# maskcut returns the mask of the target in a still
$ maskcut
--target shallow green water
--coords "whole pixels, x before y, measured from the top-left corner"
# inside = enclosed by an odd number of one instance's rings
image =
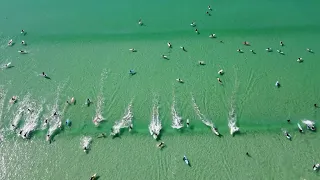
[[[49,2],[37,1],[29,2],[23,1],[5,2],[0,11],[0,64],[12,62],[13,68],[0,71],[1,98],[0,103],[0,128],[5,140],[0,145],[0,179],[39,179],[85,179],[96,172],[104,179],[261,179],[316,179],[319,175],[311,170],[312,164],[319,161],[316,153],[320,146],[318,133],[297,134],[296,122],[305,118],[317,121],[320,111],[312,106],[319,101],[318,70],[320,66],[317,49],[320,36],[318,12],[319,2],[314,0],[302,1],[281,1],[257,2],[252,0],[203,2],[165,1],[148,1],[142,0],[131,2],[124,0],[113,2],[55,1]],[[9,106],[9,98],[15,94],[21,99],[29,92],[32,100],[43,103],[44,109],[39,118],[39,124],[57,101],[60,113],[64,108],[63,120],[70,118],[74,124],[57,135],[49,146],[45,140],[46,131],[40,129],[34,133],[31,141],[23,141],[8,129],[19,104]],[[84,134],[94,137],[103,131],[109,133],[111,126],[124,115],[126,107],[133,101],[134,125],[134,134],[124,133],[120,139],[93,139],[92,150],[86,156],[81,150],[80,139]],[[164,127],[161,138],[168,145],[162,152],[157,149],[148,129],[155,97],[159,97],[160,109],[160,118]],[[184,129],[183,133],[171,128],[171,107],[174,97],[179,115],[191,121],[192,129]],[[200,121],[193,108],[192,97],[196,100],[201,112],[215,124],[224,136],[218,139]],[[237,123],[242,133],[234,137],[229,136],[228,117],[231,106],[236,107]],[[94,127],[92,120],[95,114],[99,94],[104,97],[102,113],[106,120],[99,128]],[[287,141],[281,132],[281,128],[287,128],[293,136],[293,142]],[[221,67],[226,73],[222,76],[223,86],[217,84],[218,71]],[[184,153],[188,156],[192,164],[191,168],[186,167],[181,159]],[[72,97],[77,99],[77,105],[67,107],[64,102]],[[201,34],[196,34],[190,24],[194,19]],[[37,75],[44,71],[50,76],[52,80],[44,79]],[[89,107],[83,105],[87,97],[95,103]],[[205,14],[208,4],[212,6],[211,17]],[[16,43],[12,48],[5,45],[12,38]],[[22,55],[16,52],[25,48],[30,54]],[[250,41],[251,47],[243,47],[242,41]],[[138,73],[134,76],[127,75],[130,68]],[[210,33],[217,33],[217,39],[207,38]],[[198,60],[206,61],[206,66],[198,66]],[[279,79],[282,88],[275,88],[274,84]],[[146,25],[141,27],[137,23],[139,17]],[[29,45],[22,47],[19,42],[24,39]],[[182,78],[186,83],[178,84],[175,78]],[[25,37],[19,33],[22,28],[28,32]],[[166,42],[172,42],[173,49],[167,49]],[[305,61],[301,64],[295,61],[301,56]],[[264,50],[269,46],[275,51],[268,53]],[[276,49],[284,50],[285,55],[277,54]],[[128,48],[135,48],[139,52],[131,53]],[[308,53],[305,48],[312,48],[315,53]],[[252,154],[252,158],[245,157],[245,152]],[[169,60],[162,59],[160,55],[167,55]],[[278,41],[283,41],[286,45],[282,48]],[[180,46],[184,46],[188,52],[181,51]],[[254,49],[257,54],[251,54],[250,49]],[[292,124],[287,124],[286,119],[291,119]],[[240,47],[245,53],[236,52]]]

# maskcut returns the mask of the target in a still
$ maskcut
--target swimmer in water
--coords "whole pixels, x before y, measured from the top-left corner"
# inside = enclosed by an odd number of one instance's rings
[[[209,4],[208,8],[211,12],[212,10],[212,9],[210,5]]]
[[[193,21],[190,25],[193,27],[197,26],[195,25],[197,24]]]
[[[168,57],[164,55],[162,55],[162,56],[163,59],[167,59],[168,61]]]
[[[212,16],[211,15],[208,10],[206,13],[208,16]]]
[[[300,63],[304,61],[303,60],[302,58],[298,58],[297,61],[298,62]]]
[[[237,49],[237,52],[242,53],[243,51],[241,49]]]
[[[21,33],[22,34],[23,34],[24,36],[25,32],[22,28]]]
[[[220,85],[221,83],[222,85],[222,82],[220,78],[217,78],[217,79]]]
[[[280,45],[283,46],[284,46],[283,42],[281,41],[280,40]]]
[[[167,43],[167,44],[169,48],[172,48],[172,46],[170,42]]]
[[[210,33],[209,38],[216,38],[216,34],[211,34]]]
[[[138,23],[141,27],[143,24],[143,23],[141,19],[139,19]]]
[[[179,78],[176,80],[181,83],[183,83],[183,80]]]
[[[200,34],[199,33],[198,29],[195,29],[196,34]]]
[[[266,48],[267,53],[268,52],[272,52],[272,49],[270,48]]]
[[[21,42],[22,45],[26,45],[25,41],[23,39]]]
[[[55,111],[53,115],[54,116],[58,116],[58,113]]]
[[[19,50],[18,52],[22,54],[27,54],[27,52],[23,50]]]
[[[306,49],[307,51],[312,53],[313,51],[310,49],[308,48]]]
[[[90,99],[88,98],[86,102],[87,106],[88,106],[92,103]]]

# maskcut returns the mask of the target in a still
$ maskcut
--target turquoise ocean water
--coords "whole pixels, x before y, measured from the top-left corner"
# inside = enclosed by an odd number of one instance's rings
[[[144,0],[132,1],[123,0],[111,2],[101,1],[25,1],[18,0],[2,2],[0,9],[0,64],[11,62],[14,68],[0,70],[0,136],[3,140],[0,144],[0,179],[87,179],[96,172],[103,179],[317,179],[320,175],[312,171],[313,164],[320,161],[317,151],[320,147],[318,134],[307,131],[300,135],[295,124],[305,118],[318,122],[319,110],[313,107],[313,103],[319,103],[320,97],[318,50],[320,35],[319,2],[314,0],[300,1],[295,0],[267,1],[240,0],[191,2],[181,1],[148,1]],[[34,102],[43,109],[35,119],[38,125],[30,140],[26,142],[10,129],[10,124],[17,113],[19,106],[27,96],[27,103]],[[68,117],[72,122],[72,128],[66,127],[55,136],[51,144],[45,141],[46,130],[40,128],[46,115],[51,113],[55,106],[62,115],[63,124]],[[97,134],[104,132],[109,133],[114,122],[122,118],[130,101],[132,106],[134,129],[131,133],[125,132],[118,138],[96,139]],[[153,103],[155,99],[159,102],[160,117],[163,127],[161,139],[168,145],[161,151],[155,147],[156,142],[149,134],[148,126],[151,120]],[[178,130],[171,128],[172,117],[171,109],[174,99],[178,114],[184,119],[189,119],[193,128]],[[223,137],[218,138],[200,121],[193,107],[193,97],[201,112],[217,126]],[[229,135],[228,114],[234,107],[241,133],[234,136]],[[90,152],[86,155],[81,149],[80,138],[89,135],[93,138]],[[98,128],[93,125],[92,120],[99,109],[106,120]],[[291,142],[285,139],[280,128],[287,129],[293,137]],[[226,72],[221,78],[223,86],[217,83],[217,73],[221,68]],[[184,153],[191,160],[192,168],[185,166],[182,160]],[[68,106],[64,102],[74,96],[77,101],[76,105]],[[13,95],[19,96],[19,101],[11,106],[8,102]],[[38,77],[43,70],[50,76],[51,80]],[[93,103],[89,108],[84,105],[86,97],[92,99]],[[200,33],[196,34],[190,24],[194,20]],[[6,45],[11,38],[16,42],[11,48]],[[138,73],[132,77],[127,73],[132,68]],[[211,16],[206,15],[208,5],[212,7]],[[208,35],[215,32],[217,39],[210,39]],[[273,86],[277,80],[281,83],[280,89]],[[137,22],[141,18],[146,26],[139,26]],[[19,54],[17,50],[27,50],[29,54]],[[176,83],[177,78],[184,79],[184,84]],[[276,49],[281,49],[286,55],[277,54]],[[21,46],[20,40],[25,40],[28,46]],[[205,66],[198,65],[199,60],[207,62]],[[275,51],[269,53],[265,51],[268,46]],[[20,34],[21,29],[28,31],[25,36]],[[251,46],[241,45],[245,41],[250,42]],[[173,49],[168,49],[167,42],[171,42]],[[136,53],[129,52],[130,48],[138,49]],[[296,61],[300,57],[304,59],[303,64]],[[24,115],[19,128],[26,122]],[[252,155],[251,159],[245,156],[246,151]],[[307,52],[306,48],[314,49],[314,53]],[[169,60],[162,59],[161,55],[169,56]],[[179,46],[184,46],[187,51],[182,51]],[[257,54],[251,54],[250,49],[254,49]],[[279,46],[281,40],[286,46]],[[245,53],[238,53],[239,47]],[[286,119],[291,119],[291,124],[287,123]]]

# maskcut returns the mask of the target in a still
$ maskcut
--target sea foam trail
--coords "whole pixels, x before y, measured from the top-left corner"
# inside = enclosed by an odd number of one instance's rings
[[[101,122],[105,120],[105,119],[102,115],[102,110],[104,107],[104,100],[105,100],[103,96],[103,83],[107,77],[107,71],[108,70],[104,69],[101,74],[100,85],[100,89],[99,94],[97,98],[96,108],[95,117],[93,119],[93,123],[97,126],[99,126]]]
[[[123,117],[119,120],[115,122],[114,127],[113,125],[111,134],[112,136],[119,135],[120,131],[120,129],[127,128],[129,128],[129,131],[131,131],[131,129],[133,126],[133,118],[132,105],[132,101],[131,101],[128,106]]]
[[[233,135],[240,130],[238,126],[237,128],[236,122],[237,124],[237,120],[235,108],[231,107],[231,110],[229,111],[228,122],[228,126],[230,130],[230,134]]]
[[[23,99],[19,102],[18,103],[18,108],[16,112],[14,112],[13,119],[11,123],[10,129],[11,128],[12,130],[16,130],[14,129],[18,128],[20,122],[22,117],[23,117],[23,115],[27,109],[27,105],[30,100],[30,95],[29,93],[25,95]]]
[[[7,92],[7,90],[6,90],[2,87],[0,85],[0,122],[2,122],[2,117],[3,113],[4,103]]]
[[[55,134],[58,133],[58,130],[61,129],[62,123],[62,119],[66,108],[63,108],[62,112],[59,112],[59,106],[58,104],[60,96],[60,93],[64,88],[67,82],[67,81],[57,87],[57,92],[55,100],[55,102],[52,107],[48,106],[47,107],[48,111],[49,109],[49,114],[46,114],[44,117],[44,121],[42,127],[44,129],[48,127],[49,126],[46,137],[46,140],[50,142]]]
[[[24,138],[30,138],[31,134],[36,128],[38,124],[38,120],[41,112],[43,111],[43,107],[44,101],[40,103],[36,103],[35,101],[31,102],[30,102],[29,106],[26,107],[32,111],[27,115],[26,122],[20,132],[20,135]],[[21,132],[22,130],[22,134]]]
[[[177,129],[181,129],[183,126],[182,119],[178,114],[175,108],[176,103],[174,99],[173,102],[173,103],[171,107],[172,121],[172,128]]]
[[[212,121],[211,121],[204,116],[206,115],[203,115],[200,111],[200,110],[195,101],[194,97],[192,97],[193,106],[196,113],[199,118],[205,125],[209,127],[213,130],[215,127]]]
[[[155,139],[157,139],[160,134],[162,127],[161,121],[159,117],[159,108],[158,103],[155,103],[153,106],[152,117],[151,121],[149,125],[149,131],[151,135]]]
[[[92,140],[93,139],[89,136],[85,136],[80,139],[80,143],[81,147],[84,151],[85,152],[89,151]]]

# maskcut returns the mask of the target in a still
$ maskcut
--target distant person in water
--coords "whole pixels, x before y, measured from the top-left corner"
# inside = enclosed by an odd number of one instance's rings
[[[314,104],[314,107],[317,108],[318,107],[317,104]]]
[[[283,46],[284,46],[283,42],[281,41],[280,40],[280,45]]]
[[[289,118],[287,121],[289,124],[291,122]]]
[[[42,76],[46,77],[48,76],[44,73],[46,72],[42,72]]]
[[[88,97],[86,104],[87,102],[87,106],[88,106],[92,103],[90,99]]]

